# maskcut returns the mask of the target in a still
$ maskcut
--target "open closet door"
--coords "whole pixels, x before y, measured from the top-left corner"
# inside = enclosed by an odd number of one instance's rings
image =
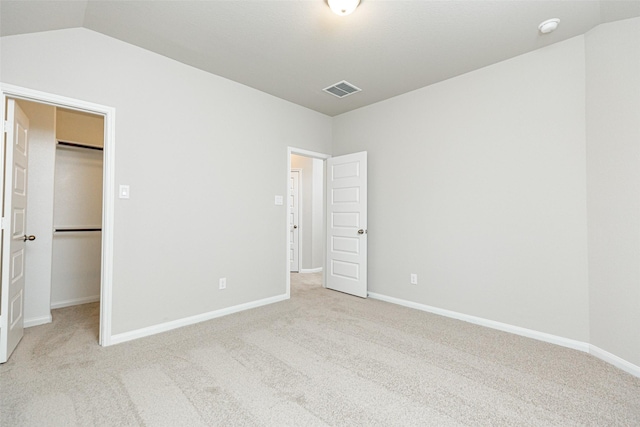
[[[327,267],[326,284],[327,288],[366,298],[367,294],[367,152],[360,152],[347,155],[328,158],[327,164]]]
[[[35,236],[27,236],[26,230],[27,198],[27,169],[28,137],[29,121],[27,117],[14,100],[10,99],[7,102],[7,121],[5,129],[4,150],[5,155],[4,164],[4,209],[2,213],[2,275],[0,317],[0,363],[5,363],[23,336],[25,271],[26,245]]]

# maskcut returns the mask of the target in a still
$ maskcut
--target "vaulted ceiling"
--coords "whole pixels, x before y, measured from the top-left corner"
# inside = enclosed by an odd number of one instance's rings
[[[343,17],[333,14],[323,0],[181,1],[57,1],[1,1],[0,6],[0,35],[4,36],[68,28],[83,27],[113,37],[331,116],[358,108],[486,66],[584,33],[603,23],[640,16],[640,0],[623,1],[611,0],[504,0],[436,1],[364,0],[353,14]],[[326,93],[321,89],[345,79],[363,91],[341,99]],[[538,23],[550,18],[560,18],[561,24],[555,32],[544,35],[538,31]]]

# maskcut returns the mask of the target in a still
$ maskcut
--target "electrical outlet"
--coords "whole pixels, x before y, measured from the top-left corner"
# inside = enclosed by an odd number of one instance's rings
[[[226,278],[220,278],[219,281],[219,289],[221,290],[226,289]]]
[[[410,277],[410,283],[413,285],[417,285],[418,283],[418,279],[417,274],[411,274]]]

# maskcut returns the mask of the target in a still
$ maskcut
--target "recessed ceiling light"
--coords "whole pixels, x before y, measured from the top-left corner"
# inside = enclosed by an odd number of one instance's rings
[[[539,31],[544,34],[546,34],[555,31],[558,26],[560,22],[560,20],[561,19],[555,18],[544,21],[538,27]]]

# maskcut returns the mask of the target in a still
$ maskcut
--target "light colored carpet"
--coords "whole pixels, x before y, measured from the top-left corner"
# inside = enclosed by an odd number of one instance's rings
[[[54,323],[30,328],[10,361],[0,367],[0,426],[112,426],[137,425],[160,426],[234,426],[238,425],[303,426],[343,425],[388,426],[507,425],[511,426],[640,425],[640,380],[587,354],[371,299],[364,300],[319,287],[320,275],[292,274],[292,299],[106,349],[97,346],[98,304],[90,304],[54,311]]]

